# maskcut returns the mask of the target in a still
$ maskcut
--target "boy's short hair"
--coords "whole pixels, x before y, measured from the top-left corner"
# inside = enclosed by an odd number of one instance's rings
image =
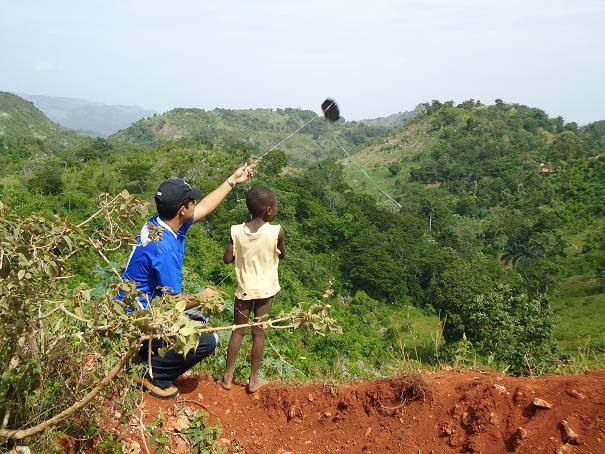
[[[265,211],[267,207],[272,206],[276,199],[276,197],[272,190],[264,186],[255,186],[248,190],[246,197],[246,205],[249,211],[252,216],[261,216]]]

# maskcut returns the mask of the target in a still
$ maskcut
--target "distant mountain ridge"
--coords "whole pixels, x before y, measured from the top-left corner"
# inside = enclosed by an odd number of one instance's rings
[[[389,115],[385,117],[380,117],[372,119],[364,119],[359,121],[369,126],[377,126],[389,128],[394,129],[398,129],[403,127],[407,121],[414,118],[420,114],[424,109],[423,104],[418,104],[414,110],[401,112]]]
[[[19,93],[18,95],[31,102],[51,120],[67,128],[88,134],[106,137],[128,126],[138,120],[158,113],[153,110],[137,106],[117,105],[111,105],[75,98],[35,95]]]

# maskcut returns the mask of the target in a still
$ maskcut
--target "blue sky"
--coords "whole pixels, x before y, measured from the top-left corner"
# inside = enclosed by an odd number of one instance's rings
[[[497,98],[542,108],[552,115],[582,124],[605,118],[605,0],[521,0],[497,1],[461,0],[392,1],[381,0],[231,1],[63,1],[3,0],[0,5],[0,42],[2,46],[0,77],[0,90],[57,96],[77,97],[112,104],[134,104],[162,111],[178,106],[207,108],[298,107],[316,110],[327,96],[336,98],[346,119],[371,118],[413,108],[416,104],[434,99],[461,101],[470,97],[490,104]]]

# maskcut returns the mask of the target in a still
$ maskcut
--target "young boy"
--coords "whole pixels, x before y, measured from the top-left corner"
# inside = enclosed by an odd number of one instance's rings
[[[277,215],[278,209],[276,196],[270,189],[263,186],[256,186],[249,190],[246,197],[246,204],[251,215],[251,221],[231,226],[231,237],[224,254],[224,264],[235,262],[238,285],[235,293],[234,314],[234,324],[238,325],[248,323],[250,311],[254,311],[255,320],[271,311],[272,297],[279,292],[278,267],[279,261],[285,257],[285,230],[279,225],[269,224]],[[265,332],[263,328],[254,326],[252,330],[253,342],[251,369],[251,374],[248,385],[249,392],[254,393],[268,382],[259,377],[259,370],[264,350]],[[235,363],[246,328],[239,328],[233,332],[229,342],[226,369],[221,385],[228,390],[231,386]]]

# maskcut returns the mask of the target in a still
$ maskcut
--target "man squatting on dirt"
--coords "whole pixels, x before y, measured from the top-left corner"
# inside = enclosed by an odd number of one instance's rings
[[[202,193],[198,188],[193,188],[183,180],[174,178],[164,181],[157,190],[155,197],[157,215],[150,218],[148,222],[164,229],[160,240],[156,242],[149,242],[149,230],[146,224],[142,229],[123,275],[124,279],[136,282],[140,291],[146,295],[147,299],[140,297],[139,299],[144,308],[154,297],[162,295],[161,286],[172,289],[170,293],[192,298],[185,308],[191,318],[205,321],[203,315],[193,309],[195,303],[193,295],[182,295],[182,275],[185,247],[185,236],[190,226],[206,217],[219,205],[237,184],[249,180],[253,174],[253,167],[244,164],[217,188],[202,199]],[[201,335],[197,348],[184,356],[169,350],[162,359],[158,352],[163,343],[160,339],[153,339],[151,360],[153,373],[153,379],[146,373],[140,380],[141,385],[155,397],[166,399],[178,396],[178,390],[173,384],[176,379],[214,351],[219,341],[217,335]],[[144,342],[134,362],[147,364],[148,356],[148,343]],[[205,289],[199,293],[204,297],[212,296],[217,293],[211,289]]]

